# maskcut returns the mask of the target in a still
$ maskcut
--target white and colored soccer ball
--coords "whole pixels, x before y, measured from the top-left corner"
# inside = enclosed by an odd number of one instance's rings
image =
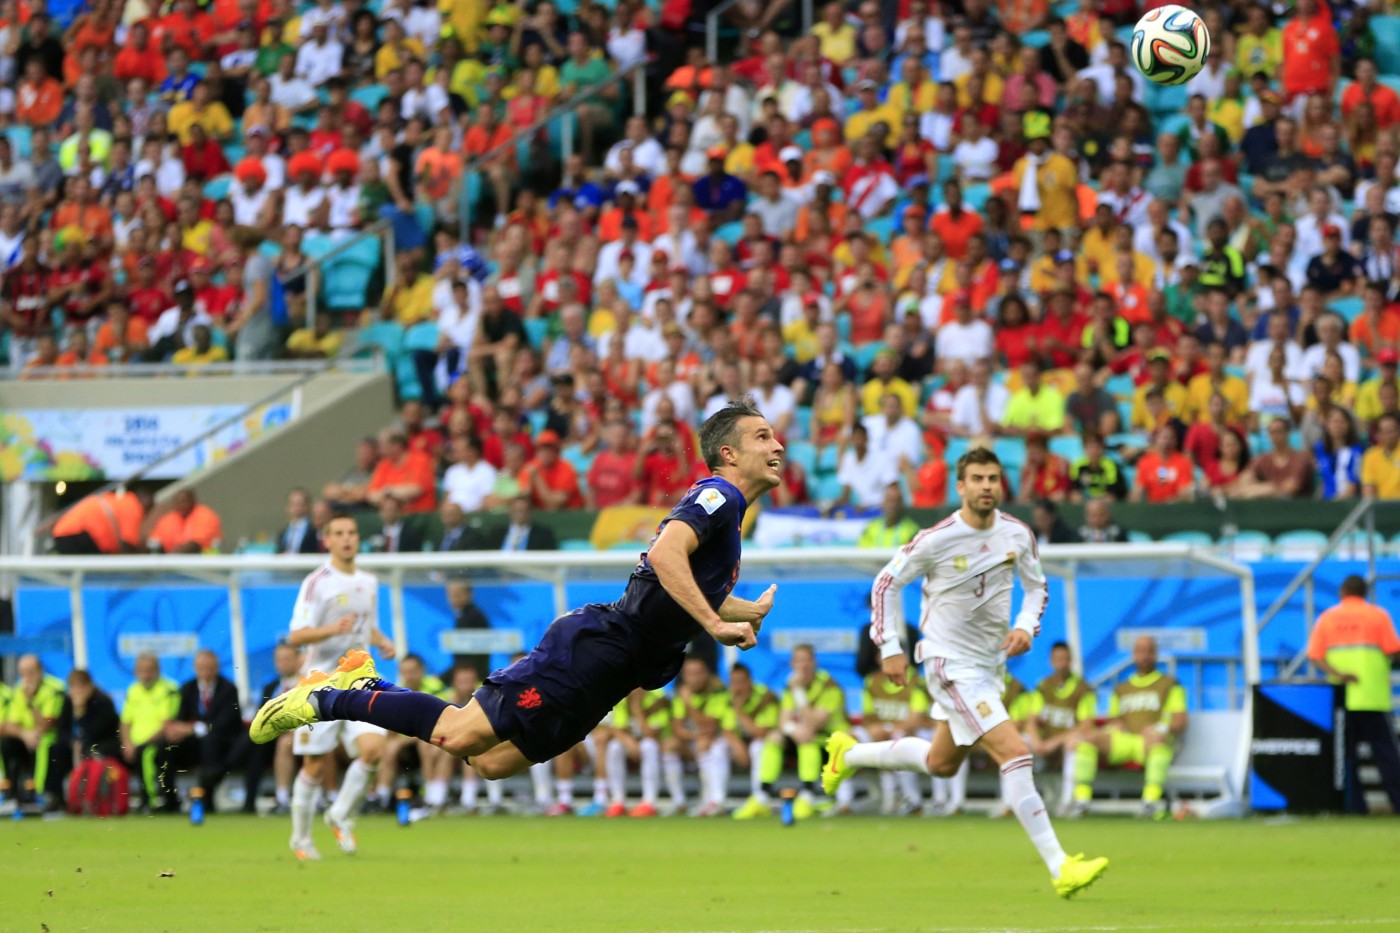
[[[1187,82],[1202,70],[1211,46],[1209,31],[1201,17],[1188,8],[1177,5],[1167,5],[1152,10],[1143,15],[1136,25],[1129,44],[1129,53],[1133,62],[1145,77],[1162,85],[1178,85]]]

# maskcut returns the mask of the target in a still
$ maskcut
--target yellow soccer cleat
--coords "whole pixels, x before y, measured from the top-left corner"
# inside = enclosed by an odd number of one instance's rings
[[[1093,884],[1104,872],[1108,865],[1108,859],[1103,857],[1088,859],[1082,854],[1067,857],[1060,870],[1060,877],[1054,881],[1055,892],[1063,898],[1068,899]]]
[[[304,725],[315,723],[320,719],[316,706],[311,700],[312,694],[335,686],[331,676],[321,671],[313,670],[299,680],[296,686],[269,701],[260,708],[249,727],[249,736],[256,744],[265,744]]]
[[[845,753],[858,743],[850,733],[839,731],[833,733],[826,743],[827,761],[822,770],[821,779],[823,789],[826,794],[833,794],[841,784],[855,773],[855,769],[845,768]]]
[[[757,796],[750,796],[732,815],[734,820],[750,820],[771,817],[773,813],[772,807]]]
[[[335,688],[344,690],[364,689],[379,678],[370,653],[360,649],[351,649],[341,657],[333,677]]]

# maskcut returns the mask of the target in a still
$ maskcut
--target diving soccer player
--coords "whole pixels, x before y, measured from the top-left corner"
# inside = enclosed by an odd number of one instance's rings
[[[305,577],[294,606],[288,644],[305,648],[303,671],[330,666],[347,651],[377,647],[385,658],[394,658],[395,645],[377,629],[377,578],[355,566],[361,539],[353,516],[338,514],[327,521],[321,535],[330,556],[328,562]],[[346,722],[297,729],[293,753],[302,756],[302,766],[294,782],[291,801],[292,831],[290,845],[298,860],[314,860],[320,858],[311,836],[311,822],[327,767],[334,769],[334,750],[341,744],[353,759],[334,803],[323,815],[342,851],[352,855],[356,850],[351,816],[375,778],[386,745],[386,730],[366,723]]]
[[[916,737],[858,744],[851,735],[838,731],[828,742],[829,759],[823,773],[824,788],[830,793],[859,768],[918,771],[943,776],[953,775],[974,746],[982,747],[1000,767],[1003,799],[1011,806],[1048,868],[1057,894],[1067,898],[1094,882],[1106,868],[1108,859],[1066,855],[1058,840],[1032,776],[1033,757],[1003,703],[1005,660],[1028,651],[1047,603],[1048,591],[1033,530],[997,508],[1002,492],[1002,468],[994,452],[979,447],[962,456],[955,467],[961,508],[947,519],[921,532],[897,553],[876,578],[872,592],[872,639],[880,649],[883,671],[896,685],[906,680],[908,662],[896,632],[904,626],[902,590],[915,579],[924,577],[920,642],[916,653],[936,707],[931,713],[937,722],[932,742]],[[1014,626],[1007,632],[1014,578],[1020,576],[1026,595]]]
[[[633,688],[657,689],[673,680],[683,664],[687,644],[703,629],[725,646],[754,647],[759,627],[771,609],[776,586],[770,586],[756,602],[731,596],[740,568],[742,520],[750,502],[781,484],[783,447],[768,422],[749,401],[733,402],[707,419],[700,429],[700,447],[712,475],[694,484],[665,519],[634,570],[621,599],[611,604],[591,604],[555,619],[534,650],[513,665],[490,675],[464,708],[435,697],[404,691],[376,676],[372,660],[362,651],[344,656],[334,674],[312,672],[295,688],[263,705],[250,727],[251,739],[262,744],[304,724],[336,720],[367,722],[430,742],[467,761],[488,781],[508,777],[574,748]]]

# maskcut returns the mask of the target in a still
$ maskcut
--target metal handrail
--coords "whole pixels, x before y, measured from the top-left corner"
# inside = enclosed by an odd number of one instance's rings
[[[718,62],[719,17],[737,4],[740,0],[726,0],[707,14],[705,25],[706,54],[711,66]],[[810,34],[814,21],[814,7],[813,0],[802,0],[801,6],[802,28],[802,35]]]
[[[1329,537],[1327,544],[1304,569],[1300,571],[1260,617],[1257,627],[1261,632],[1286,605],[1303,585],[1310,580],[1317,569],[1340,545],[1342,541],[1375,506],[1375,500],[1364,497],[1348,514]],[[1374,526],[1368,530],[1368,548],[1374,549]]]

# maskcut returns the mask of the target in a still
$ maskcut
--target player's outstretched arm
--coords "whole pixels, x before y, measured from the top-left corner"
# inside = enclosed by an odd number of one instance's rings
[[[690,568],[690,555],[699,547],[699,540],[694,530],[682,521],[668,521],[649,551],[648,557],[660,583],[669,596],[721,644],[748,649],[756,644],[755,629],[749,622],[727,622],[708,603],[695,580]]]
[[[317,627],[303,627],[291,629],[288,636],[288,643],[298,647],[321,642],[337,635],[347,634],[353,630],[355,619],[354,614],[348,614],[326,625]]]
[[[777,585],[773,584],[754,602],[730,595],[720,606],[718,612],[721,619],[726,622],[748,622],[755,632],[759,632],[763,621],[772,608]]]

